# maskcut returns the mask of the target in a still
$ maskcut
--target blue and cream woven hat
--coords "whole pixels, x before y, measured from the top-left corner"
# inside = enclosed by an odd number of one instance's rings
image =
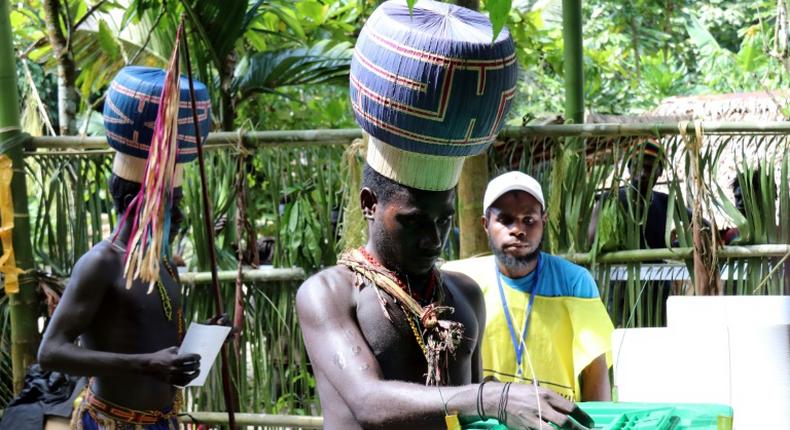
[[[357,122],[370,136],[367,155],[367,163],[381,174],[409,187],[434,191],[452,189],[458,182],[465,157],[480,154],[493,142],[504,123],[515,93],[517,77],[517,65],[514,44],[506,28],[493,40],[492,24],[485,15],[459,6],[427,0],[418,0],[410,12],[405,0],[391,0],[380,5],[364,25],[356,44],[350,72],[350,95]]]
[[[113,172],[124,179],[135,182],[141,182],[145,173],[146,160],[152,138],[166,72],[162,69],[133,66],[129,66],[122,69],[111,83],[105,99],[103,114],[107,140],[110,146],[117,151],[113,164]],[[191,107],[188,80],[182,75],[180,85],[180,95],[177,137],[178,145],[176,177],[174,179],[176,187],[180,184],[183,170],[181,165],[197,158],[195,130]],[[197,113],[202,140],[206,139],[210,126],[210,101],[208,91],[205,85],[198,81],[194,81]]]

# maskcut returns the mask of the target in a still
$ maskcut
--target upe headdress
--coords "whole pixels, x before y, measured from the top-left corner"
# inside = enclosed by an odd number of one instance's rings
[[[404,185],[419,189],[439,191],[453,188],[458,182],[465,157],[480,154],[492,143],[504,123],[516,90],[517,66],[514,44],[507,29],[503,29],[494,41],[491,23],[485,15],[459,6],[427,0],[419,0],[410,12],[405,0],[391,0],[380,5],[364,25],[356,44],[350,72],[350,94],[352,106],[358,123],[370,136],[367,155],[367,163],[379,173]]]
[[[179,63],[179,42],[182,31],[181,26],[176,37],[175,47],[167,70],[136,67],[125,67],[112,82],[105,101],[104,119],[108,143],[117,151],[113,166],[113,172],[124,179],[141,183],[141,189],[122,217],[121,223],[132,222],[131,233],[127,244],[124,269],[128,289],[137,278],[149,284],[149,294],[159,277],[159,262],[163,255],[168,255],[173,190],[178,184],[182,175],[180,165],[197,158],[197,130],[204,139],[209,130],[210,103],[206,86],[194,81],[197,123],[195,128],[188,79],[181,77]]]
[[[134,182],[142,182],[153,134],[166,74],[164,69],[134,66],[127,66],[120,71],[110,85],[105,99],[103,113],[107,139],[110,146],[117,151],[113,165],[113,172],[124,179]],[[177,133],[178,149],[176,156],[177,169],[174,180],[176,187],[181,183],[182,164],[194,160],[197,156],[195,136],[195,128],[192,115],[187,78],[181,76],[180,81],[180,90]],[[203,142],[210,128],[210,101],[208,91],[205,85],[197,80],[194,85],[199,126]]]

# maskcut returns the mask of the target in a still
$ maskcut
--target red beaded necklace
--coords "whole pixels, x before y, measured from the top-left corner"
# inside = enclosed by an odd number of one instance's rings
[[[393,274],[393,277],[397,282],[400,288],[407,292],[411,297],[421,304],[431,303],[433,301],[439,276],[438,271],[434,268],[432,272],[426,288],[424,294],[420,294],[417,292],[412,290],[408,284],[404,282],[398,274],[384,267],[376,258],[366,251],[365,247],[359,247],[360,252],[370,264],[376,267],[387,271]]]

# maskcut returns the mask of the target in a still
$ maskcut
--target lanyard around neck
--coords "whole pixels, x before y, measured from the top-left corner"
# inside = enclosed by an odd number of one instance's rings
[[[501,301],[516,357],[517,373],[520,377],[522,373],[522,368],[521,364],[525,347],[532,308],[542,269],[542,259],[539,253],[536,268],[534,285],[531,291],[524,321],[524,325],[520,336],[516,333],[513,321],[507,301],[504,289],[501,282],[501,274],[495,260],[495,272]]]

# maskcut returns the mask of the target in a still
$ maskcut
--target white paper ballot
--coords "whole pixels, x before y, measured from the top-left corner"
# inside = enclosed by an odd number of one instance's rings
[[[218,353],[230,331],[231,327],[216,325],[207,325],[195,323],[191,323],[179,349],[179,354],[195,353],[201,355],[199,375],[185,386],[203,386],[212,367]]]

